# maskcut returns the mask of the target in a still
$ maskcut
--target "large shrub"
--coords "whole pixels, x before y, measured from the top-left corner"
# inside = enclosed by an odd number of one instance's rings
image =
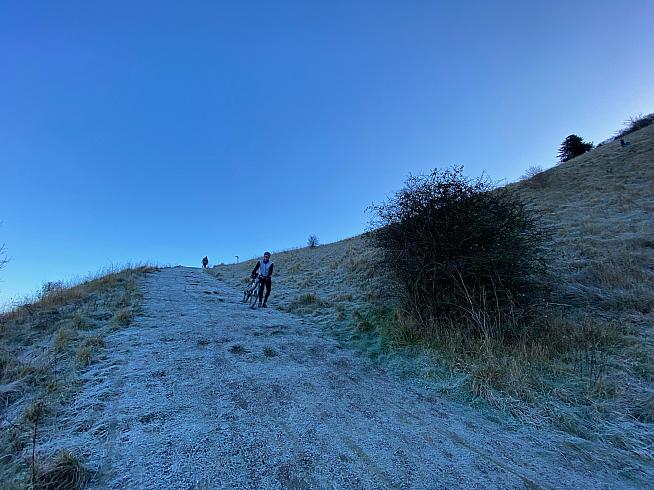
[[[434,170],[431,174],[410,177],[403,188],[383,204],[372,206],[374,216],[368,236],[379,249],[383,267],[387,268],[397,280],[402,301],[424,334],[431,334],[444,329],[465,330],[464,334],[485,335],[506,338],[517,336],[516,317],[539,299],[539,290],[533,279],[543,263],[543,232],[536,219],[513,192],[506,189],[494,189],[487,178],[467,179],[460,167],[447,170]]]
[[[594,148],[594,144],[590,142],[585,142],[580,136],[573,134],[568,136],[567,136],[561,145],[558,153],[559,161],[562,163],[581,155]]]
[[[544,172],[543,168],[540,166],[530,166],[521,177],[521,180],[525,182],[525,184],[532,188],[542,190],[546,188],[548,183],[548,174]]]

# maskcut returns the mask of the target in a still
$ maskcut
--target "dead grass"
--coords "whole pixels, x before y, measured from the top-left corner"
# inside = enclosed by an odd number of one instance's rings
[[[49,283],[38,296],[0,316],[0,420],[6,429],[0,435],[0,486],[4,488],[32,479],[31,485],[35,488],[82,488],[88,480],[89,474],[78,459],[69,452],[63,451],[50,460],[39,457],[33,469],[26,452],[31,452],[31,438],[35,433],[36,405],[40,409],[39,431],[48,432],[48,447],[56,447],[57,428],[55,420],[67,412],[74,390],[83,382],[82,371],[97,359],[102,349],[106,348],[105,335],[111,331],[117,302],[123,304],[132,311],[137,310],[139,298],[138,279],[155,268],[141,266],[106,272],[76,284]],[[61,441],[62,450],[66,441]]]
[[[302,312],[313,311],[326,305],[318,296],[312,293],[306,293],[299,296],[294,300],[289,303],[285,309],[285,311],[297,313],[298,312]]]
[[[103,338],[99,337],[93,337],[84,339],[77,352],[76,356],[77,364],[83,367],[90,365],[93,360],[94,355],[101,349],[106,348],[106,343]]]
[[[652,415],[651,382],[637,381],[630,370],[634,363],[633,350],[638,345],[638,334],[631,326],[592,318],[569,320],[564,312],[551,311],[539,336],[509,345],[494,338],[473,338],[445,329],[427,341],[415,331],[417,323],[399,314],[389,316],[390,322],[380,324],[388,341],[387,348],[400,351],[421,346],[438,368],[429,371],[440,390],[456,399],[491,407],[511,414],[527,424],[542,427],[549,426],[601,444],[606,444],[630,453],[643,462],[652,454],[647,442],[654,440],[654,427],[645,425]]]
[[[88,330],[94,327],[94,323],[87,318],[80,312],[75,314],[72,320],[72,327],[76,330]]]
[[[32,483],[34,488],[38,489],[57,490],[80,490],[86,487],[91,478],[91,474],[84,466],[81,461],[75,454],[68,450],[62,450],[57,456],[45,462],[38,470]]]
[[[76,331],[71,328],[67,327],[61,327],[57,332],[55,336],[53,347],[53,353],[58,354],[69,348],[71,343],[77,336]]]
[[[121,326],[126,326],[130,324],[133,318],[133,314],[130,308],[122,308],[115,312],[113,320],[115,324]]]

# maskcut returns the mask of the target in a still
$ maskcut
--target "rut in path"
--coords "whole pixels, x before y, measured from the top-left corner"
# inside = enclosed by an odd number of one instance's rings
[[[564,439],[503,429],[481,418],[470,410],[442,399],[378,369],[369,359],[343,347],[312,323],[273,309],[250,309],[239,301],[241,294],[200,269],[177,267],[150,274],[143,280],[143,313],[131,326],[108,337],[111,359],[95,369],[107,373],[94,387],[93,396],[104,403],[96,426],[106,428],[99,432],[91,463],[100,469],[93,485],[104,488],[485,488],[606,488],[626,485],[602,469],[593,468],[559,449]]]

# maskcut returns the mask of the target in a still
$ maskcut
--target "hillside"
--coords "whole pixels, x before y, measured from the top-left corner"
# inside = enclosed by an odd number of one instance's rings
[[[555,263],[570,300],[581,306],[638,318],[651,313],[654,306],[653,285],[654,241],[654,124],[631,134],[627,138],[631,145],[623,149],[618,142],[606,144],[570,161],[543,172],[538,178],[515,186],[524,198],[541,213],[554,230],[552,247],[558,254]]]
[[[612,142],[526,181],[511,185],[551,229],[549,277],[557,287],[543,314],[541,335],[510,346],[485,339],[444,342],[420,337],[387,288],[389,279],[363,235],[320,247],[274,252],[275,274],[269,310],[252,310],[238,300],[256,260],[209,269],[136,267],[102,274],[76,285],[47,284],[33,301],[0,316],[0,487],[5,488],[259,488],[392,487],[433,488],[433,481],[444,488],[643,488],[654,479],[654,155],[654,125],[628,135],[628,148]]]
[[[306,248],[273,254],[276,271],[270,303],[274,307],[307,317],[320,323],[346,345],[360,349],[383,366],[456,399],[498,410],[527,424],[552,428],[594,443],[624,451],[624,460],[654,458],[654,267],[654,124],[627,136],[630,146],[622,148],[618,142],[610,142],[527,181],[511,185],[542,218],[553,234],[549,246],[552,256],[549,272],[558,287],[546,321],[552,333],[547,342],[526,346],[519,352],[499,347],[487,354],[460,353],[451,346],[419,341],[402,323],[402,316],[381,289],[383,266],[374,264],[375,253],[361,236],[311,249]],[[242,287],[257,260],[214,268],[211,272],[235,287]],[[574,443],[588,457],[603,459],[591,446]]]

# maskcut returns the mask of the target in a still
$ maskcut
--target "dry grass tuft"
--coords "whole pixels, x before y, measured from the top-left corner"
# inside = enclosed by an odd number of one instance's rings
[[[79,490],[85,488],[90,480],[91,476],[90,472],[86,469],[78,457],[68,450],[62,450],[54,460],[48,462],[36,473],[33,485],[35,489],[60,490]]]
[[[316,294],[310,293],[306,293],[299,296],[288,304],[286,311],[294,313],[302,312],[305,313],[309,311],[314,311],[319,308],[326,306],[326,303],[321,300]]]
[[[318,296],[312,293],[309,293],[301,295],[296,301],[298,305],[322,305],[322,302]]]
[[[65,305],[77,302],[85,298],[89,292],[85,284],[78,285],[67,288],[62,284],[55,285],[51,285],[45,289],[38,301],[32,306],[37,306],[43,309],[51,309],[58,308]]]
[[[76,356],[77,364],[81,367],[85,367],[91,364],[92,360],[92,356],[93,352],[91,348],[87,346],[81,346],[77,352]]]
[[[79,312],[72,318],[72,325],[74,329],[79,330],[87,330],[93,328],[94,326],[93,322],[86,318],[83,313]]]
[[[113,320],[116,325],[123,326],[127,326],[131,323],[133,316],[133,312],[128,308],[123,308],[115,312]]]
[[[47,411],[47,407],[41,399],[34,401],[24,410],[23,415],[23,419],[27,422],[33,424],[37,422]]]
[[[86,338],[82,343],[78,351],[77,350],[76,358],[78,365],[84,367],[90,365],[92,362],[94,354],[99,350],[106,347],[106,343],[103,338],[97,337],[93,337],[89,338]]]
[[[76,333],[73,329],[68,327],[61,327],[57,332],[55,336],[53,348],[54,353],[58,354],[66,350],[70,345],[71,341],[78,337]]]

